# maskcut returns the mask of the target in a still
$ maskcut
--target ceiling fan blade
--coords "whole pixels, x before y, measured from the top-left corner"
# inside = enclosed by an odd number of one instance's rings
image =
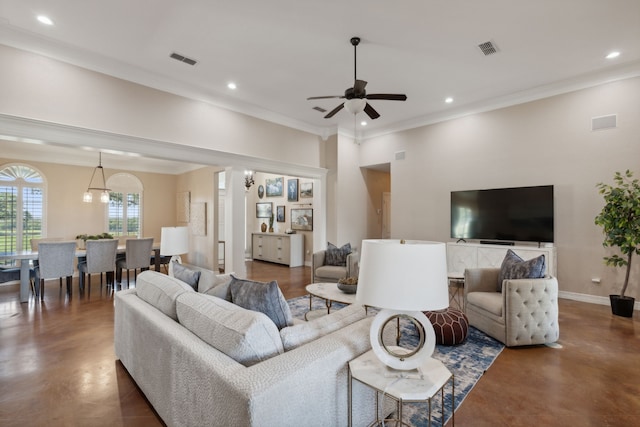
[[[405,94],[369,94],[364,98],[374,100],[387,100],[402,101],[406,101],[407,97]]]
[[[364,110],[365,113],[373,120],[374,120],[381,116],[380,115],[369,103],[366,103]]]
[[[326,119],[333,117],[335,114],[344,108],[344,103],[342,103],[339,105],[326,115],[323,117]]]
[[[353,86],[354,92],[357,98],[359,93],[360,94],[363,93],[367,84],[367,82],[362,80],[355,80],[354,87]]]
[[[324,99],[340,98],[344,98],[344,96],[316,96],[314,97],[308,97],[307,100]]]

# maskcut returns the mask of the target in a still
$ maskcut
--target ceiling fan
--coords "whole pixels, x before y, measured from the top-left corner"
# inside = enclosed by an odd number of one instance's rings
[[[327,119],[332,117],[337,113],[344,108],[353,114],[356,114],[363,111],[372,119],[377,119],[380,115],[366,100],[383,100],[406,101],[407,97],[405,94],[367,94],[365,88],[368,82],[357,79],[357,47],[361,41],[359,37],[354,37],[349,40],[354,47],[354,86],[346,89],[344,95],[340,96],[319,96],[306,98],[308,100],[338,98],[346,100],[323,117]]]

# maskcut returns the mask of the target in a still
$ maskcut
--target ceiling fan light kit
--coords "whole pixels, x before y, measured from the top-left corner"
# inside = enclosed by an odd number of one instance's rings
[[[365,110],[366,102],[364,99],[357,98],[353,98],[355,99],[350,99],[344,102],[344,108],[350,113],[355,115]]]
[[[320,96],[307,98],[307,100],[338,98],[347,100],[340,104],[323,117],[327,119],[332,117],[337,113],[344,108],[350,113],[355,115],[363,111],[372,119],[377,119],[380,115],[366,100],[381,100],[406,101],[407,97],[405,94],[367,94],[365,88],[368,82],[357,79],[357,47],[361,41],[359,37],[352,37],[350,41],[354,48],[354,86],[346,89],[343,96]]]

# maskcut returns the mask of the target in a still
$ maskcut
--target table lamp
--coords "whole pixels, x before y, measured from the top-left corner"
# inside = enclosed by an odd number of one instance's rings
[[[172,262],[175,261],[182,263],[180,255],[183,254],[188,253],[189,249],[188,228],[185,226],[181,227],[161,227],[161,241],[160,256],[171,256],[169,264],[169,275],[172,275]]]
[[[435,333],[432,325],[424,314],[424,310],[438,310],[447,308],[449,304],[445,244],[441,242],[392,240],[363,240],[360,263],[359,282],[356,297],[357,303],[382,309],[375,317],[371,327],[370,336],[372,350],[383,363],[391,368],[399,370],[410,370],[418,368],[432,355],[435,348]],[[419,335],[419,344],[413,349],[387,346],[383,339],[383,332],[387,323],[402,319],[409,320],[414,324]]]

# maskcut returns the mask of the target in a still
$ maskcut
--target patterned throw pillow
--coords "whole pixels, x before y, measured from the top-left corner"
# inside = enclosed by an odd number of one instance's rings
[[[229,286],[231,297],[231,301],[235,304],[246,309],[261,312],[268,316],[275,324],[279,330],[285,327],[293,325],[293,318],[287,302],[279,288],[277,282],[273,281],[265,283],[242,279],[239,279],[232,275],[232,280]]]
[[[338,266],[346,266],[346,261],[347,257],[351,252],[351,247],[350,243],[348,243],[339,248],[328,241],[327,248],[325,255],[325,265]]]
[[[173,266],[172,264],[173,272],[173,276],[178,279],[188,284],[196,291],[198,287],[198,284],[201,273],[202,272],[198,271],[192,270],[173,260]]]
[[[497,291],[502,293],[502,288],[503,280],[509,279],[543,278],[545,275],[545,256],[541,255],[535,258],[525,261],[519,256],[509,249],[502,263],[498,279]]]

